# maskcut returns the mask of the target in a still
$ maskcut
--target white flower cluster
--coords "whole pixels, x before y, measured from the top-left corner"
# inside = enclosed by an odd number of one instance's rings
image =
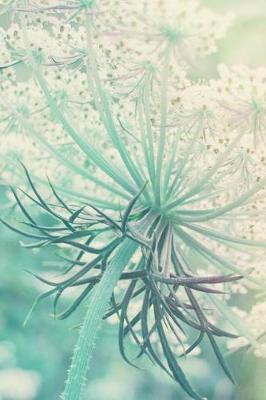
[[[252,200],[246,193],[252,192],[254,186],[264,182],[266,161],[266,68],[250,69],[244,66],[229,67],[222,65],[218,68],[219,78],[207,82],[193,81],[189,78],[191,68],[195,68],[198,58],[216,51],[217,40],[223,37],[232,20],[231,15],[221,17],[202,7],[197,0],[166,1],[97,0],[49,1],[29,2],[7,1],[5,11],[13,17],[8,29],[0,29],[0,148],[2,179],[16,183],[21,181],[21,170],[15,166],[17,158],[25,162],[35,178],[44,181],[46,173],[53,183],[66,193],[81,199],[94,198],[96,204],[121,206],[129,197],[112,178],[124,170],[124,162],[130,168],[130,163],[121,149],[121,139],[142,175],[152,174],[152,147],[162,149],[161,163],[165,165],[166,175],[164,187],[173,179],[175,192],[181,199],[188,186],[194,188],[201,177],[208,176],[202,185],[209,190],[208,195],[185,201],[180,212],[188,221],[191,216],[197,221],[207,221],[199,231],[195,226],[196,239],[203,241],[202,236],[209,233],[209,237],[204,239],[204,244],[217,252],[220,264],[228,265],[227,257],[231,255],[243,269],[245,276],[260,281],[265,267],[257,253],[241,254],[238,242],[230,244],[226,236],[237,234],[243,239],[265,241],[265,192],[254,193]],[[254,305],[246,320],[255,336],[262,334],[266,327],[261,315],[266,303],[261,301]],[[243,193],[243,207],[234,210],[228,219],[218,213],[215,222],[208,223],[208,210],[222,208],[234,200],[239,193]],[[235,284],[235,292],[245,293],[248,283]],[[207,224],[210,229],[223,231],[218,240],[214,233],[206,232]],[[123,179],[129,182],[139,178],[128,172]],[[182,182],[174,180],[170,167],[182,177]],[[81,143],[89,143],[89,154],[84,154]],[[210,261],[204,269],[214,270]],[[99,156],[106,165],[100,169]],[[114,168],[112,173],[106,173],[110,165]],[[105,135],[107,129],[112,136]]]
[[[31,371],[24,370],[17,368],[12,368],[8,369],[0,370],[0,392],[1,398],[19,400],[33,400],[36,396],[40,382],[40,377],[35,372]]]

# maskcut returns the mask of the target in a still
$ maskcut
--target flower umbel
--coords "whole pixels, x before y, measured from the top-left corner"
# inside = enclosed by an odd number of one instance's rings
[[[246,328],[227,303],[231,293],[244,293],[251,288],[263,299],[265,291],[256,265],[265,253],[265,148],[257,146],[263,142],[265,92],[253,79],[248,79],[246,69],[235,85],[236,74],[223,69],[224,77],[214,82],[190,81],[189,73],[195,59],[216,50],[216,40],[223,36],[230,18],[217,16],[200,6],[199,1],[189,0],[180,2],[103,0],[45,2],[8,2],[5,11],[11,18],[9,29],[0,33],[5,39],[1,42],[0,83],[3,94],[0,100],[1,164],[4,179],[10,183],[16,204],[24,218],[24,229],[2,220],[9,228],[31,240],[23,245],[31,250],[57,246],[66,269],[60,278],[55,279],[34,275],[50,289],[38,297],[33,308],[44,298],[53,296],[54,314],[57,319],[67,319],[83,302],[88,308],[78,339],[63,396],[64,400],[79,400],[102,319],[117,320],[120,352],[126,361],[135,365],[142,356],[154,362],[179,383],[191,398],[203,399],[192,387],[180,366],[179,359],[197,349],[206,337],[225,373],[234,381],[218,344],[222,337],[248,341],[258,354],[260,347],[253,329]],[[70,288],[76,296],[68,308],[60,312],[60,299]],[[43,226],[32,211],[33,206],[50,217],[51,224]],[[14,159],[14,155],[32,167],[23,174]],[[127,341],[128,337],[137,345],[137,355],[128,354]],[[240,100],[236,102],[236,94],[241,86]],[[25,75],[25,79],[17,79],[21,70]]]

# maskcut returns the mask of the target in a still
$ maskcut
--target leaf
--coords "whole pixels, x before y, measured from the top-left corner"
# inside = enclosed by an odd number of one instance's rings
[[[83,266],[87,263],[85,262],[80,261],[85,253],[82,249],[78,254],[75,260],[72,260],[66,257],[59,255],[59,257],[66,260],[67,261],[71,262],[71,264],[64,272],[64,274],[66,274],[72,270],[76,265]],[[94,239],[94,236],[91,236],[86,240],[85,245],[89,245]]]
[[[11,225],[7,222],[1,218],[0,217],[0,222],[8,228],[14,232],[29,238],[36,239],[43,239],[47,240],[47,238],[46,236],[42,236],[29,233],[16,228]]]
[[[48,205],[39,193],[36,188],[27,169],[23,163],[21,163],[22,166],[25,172],[29,183],[35,195],[39,201],[39,203],[38,204],[52,215],[58,219],[59,219],[64,223],[66,227],[72,231],[74,230],[70,224],[62,217],[53,211]]]
[[[46,241],[41,241],[33,243],[30,243],[28,244],[21,241],[20,240],[20,245],[25,248],[31,249],[44,247],[48,245],[49,245],[49,240],[44,240]]]
[[[93,209],[108,222],[109,222],[110,226],[112,226],[118,230],[120,231],[120,226],[111,218],[105,213],[95,206],[91,204],[89,204],[89,208],[90,207]]]
[[[240,335],[233,334],[229,332],[224,331],[210,323],[209,321],[208,323],[209,329],[214,335],[219,336],[231,338],[238,338],[239,336]]]
[[[128,287],[128,288],[122,302],[121,307],[119,318],[120,319],[119,326],[118,339],[119,349],[123,359],[130,365],[135,367],[138,368],[132,361],[130,361],[125,352],[124,343],[125,336],[124,333],[124,324],[127,319],[127,310],[128,306],[133,294],[137,281],[133,280]],[[132,328],[129,322],[128,326],[129,330],[128,329],[136,340],[136,337]]]
[[[217,358],[219,363],[227,376],[231,381],[234,385],[235,382],[233,377],[222,355],[216,342],[211,333],[207,332],[207,335],[211,344],[212,347]]]
[[[157,299],[155,299],[154,304],[154,313],[156,321],[158,321],[158,332],[163,352],[168,364],[170,370],[174,378],[191,398],[197,400],[204,400],[201,396],[196,393],[188,381],[184,373],[177,362],[175,357],[172,352],[169,344],[164,332],[161,321],[162,316],[162,312],[160,308],[160,305]]]
[[[122,225],[121,229],[124,234],[126,231],[127,223],[130,215],[137,201],[145,189],[146,185],[147,187],[147,182],[146,182],[141,189],[133,198],[129,203],[123,215],[122,220]]]
[[[77,308],[80,304],[86,297],[88,295],[95,285],[95,283],[92,283],[88,285],[82,292],[73,302],[69,308],[62,313],[56,316],[57,319],[61,320],[65,319],[71,315]]]
[[[76,281],[87,273],[98,264],[101,260],[101,256],[97,256],[97,257],[85,264],[85,266],[75,274],[71,277],[61,282],[60,283],[61,286],[69,286],[73,285]]]
[[[37,307],[41,300],[53,294],[58,289],[52,289],[38,296],[34,302],[31,308],[26,316],[24,321],[23,323],[23,327],[25,327],[29,321],[30,318],[36,307]]]
[[[25,222],[20,222],[24,225],[40,231],[42,231],[47,235],[49,235],[48,231],[49,232],[53,232],[57,233],[59,232],[63,232],[67,231],[67,228],[57,227],[44,226],[36,224],[33,224]],[[51,237],[53,237],[52,235]]]
[[[58,194],[51,182],[49,178],[50,177],[47,177],[49,185],[55,197],[64,208],[70,213],[72,213],[71,209],[70,209],[67,205]]]
[[[175,228],[176,231],[187,246],[215,265],[219,265],[223,270],[228,270],[232,271],[237,274],[246,278],[250,281],[256,284],[256,285],[264,288],[264,285],[260,281],[256,279],[251,277],[250,275],[233,264],[228,260],[226,258],[219,255],[213,252],[201,243],[192,237],[179,228]]]
[[[175,316],[168,305],[168,304],[164,297],[160,292],[156,285],[152,280],[150,283],[150,284],[153,291],[159,302],[159,299],[162,306],[165,310],[166,312],[171,318],[183,334],[185,334],[185,333],[179,321],[175,317]],[[180,344],[183,345],[182,341],[180,338],[178,339]]]
[[[11,190],[14,196],[16,201],[22,212],[26,217],[32,224],[34,226],[35,226],[35,222],[34,220],[28,212],[20,200],[15,190],[12,186],[10,186],[10,190]]]
[[[128,324],[125,328],[124,331],[124,336],[126,336],[131,328],[133,328],[135,324],[139,321],[140,317],[140,315],[139,318],[135,318],[139,315],[136,315]],[[111,316],[122,308],[122,304],[121,302],[118,306],[117,303],[115,308],[111,308],[111,310],[107,311],[107,312],[104,317],[104,319],[106,319]],[[135,298],[146,290],[146,287],[144,286],[140,287],[142,288],[137,289],[135,293],[133,294],[132,298]],[[138,314],[140,314],[139,312]]]
[[[226,320],[234,327],[239,334],[241,336],[245,337],[251,344],[255,348],[259,348],[259,344],[256,339],[253,335],[249,330],[245,323],[245,322],[234,313],[229,306],[227,306],[224,302],[217,298],[206,294],[211,302],[214,304],[221,313]]]
[[[35,277],[37,279],[43,283],[44,283],[50,286],[54,286],[56,287],[60,286],[60,283],[56,283],[48,280],[44,278],[43,278],[37,274],[34,273],[28,270],[26,270],[24,271],[31,275]]]
[[[192,352],[195,348],[199,346],[199,345],[203,339],[204,338],[204,334],[205,332],[201,330],[196,340],[186,349],[184,354],[183,355],[183,356],[187,355]]]
[[[147,289],[143,300],[142,310],[140,315],[141,317],[141,326],[142,334],[145,345],[146,346],[149,353],[154,362],[159,366],[170,376],[172,376],[171,375],[154,350],[150,341],[150,331],[148,325],[148,314],[151,303],[152,305],[152,300],[151,293],[150,289]]]
[[[80,213],[82,213],[83,209],[84,211],[85,206],[81,207],[81,208],[77,210],[73,213],[72,214],[69,219],[69,222],[72,223],[79,217]]]

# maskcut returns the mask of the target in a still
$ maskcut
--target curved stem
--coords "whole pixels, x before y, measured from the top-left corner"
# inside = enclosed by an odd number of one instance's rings
[[[58,121],[84,154],[109,177],[110,177],[124,189],[129,193],[134,194],[135,190],[127,176],[123,176],[122,171],[117,168],[112,162],[105,157],[87,141],[83,139],[83,136],[71,125],[69,121],[62,112],[57,104],[43,75],[30,50],[30,49],[27,31],[25,24],[24,18],[20,18],[23,37],[33,73],[45,97],[50,108]]]
[[[122,245],[109,264],[101,280],[95,288],[89,301],[88,309],[79,333],[79,337],[76,345],[74,351],[71,364],[69,371],[65,389],[62,395],[62,400],[80,400],[83,388],[86,381],[86,377],[90,362],[95,346],[96,337],[101,325],[103,316],[107,309],[114,288],[123,270],[137,249],[138,244],[126,238]]]

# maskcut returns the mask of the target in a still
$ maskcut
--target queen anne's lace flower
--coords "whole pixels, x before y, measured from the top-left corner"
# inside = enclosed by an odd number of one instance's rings
[[[65,262],[71,263],[61,283],[39,278],[53,288],[41,296],[55,295],[54,307],[56,312],[58,300],[66,289],[70,289],[76,297],[70,308],[57,317],[62,319],[70,315],[96,284],[103,281],[108,265],[112,265],[113,255],[122,253],[125,240],[130,240],[139,251],[126,253],[130,260],[122,272],[117,289],[112,292],[111,305],[103,316],[119,320],[119,347],[124,358],[132,364],[125,351],[124,342],[127,335],[138,345],[139,355],[146,354],[178,381],[192,398],[200,399],[186,380],[173,355],[196,354],[203,337],[207,337],[225,373],[232,379],[214,337],[242,335],[258,351],[257,336],[263,334],[262,320],[257,321],[258,313],[266,307],[262,295],[252,306],[246,322],[251,327],[246,331],[223,300],[234,300],[222,292],[230,286],[230,293],[246,294],[250,290],[259,293],[262,289],[262,255],[265,248],[265,92],[266,73],[264,69],[253,70],[240,66],[232,67],[220,66],[218,80],[194,82],[189,79],[189,69],[195,67],[195,60],[216,50],[216,43],[224,34],[231,21],[231,16],[221,17],[204,8],[196,0],[168,1],[83,0],[55,1],[6,2],[5,12],[11,16],[10,27],[0,32],[0,84],[3,95],[0,99],[0,146],[2,179],[11,183],[20,183],[25,170],[17,167],[17,158],[27,164],[34,179],[26,172],[24,200],[13,190],[18,205],[32,231],[24,232],[3,221],[10,228],[38,241],[27,245],[33,248],[55,243],[61,248]],[[42,227],[24,208],[32,201],[55,219],[54,227]],[[50,178],[49,190],[41,195],[34,182],[47,183],[46,174]],[[225,322],[231,326],[228,333],[224,329]],[[71,247],[66,258],[65,247]],[[247,312],[239,307],[238,314]]]
[[[218,69],[220,78],[217,82],[214,82],[214,86],[220,97],[221,108],[224,108],[224,118],[230,128],[241,130],[245,136],[250,135],[254,142],[254,146],[258,148],[261,143],[265,143],[266,113],[266,68],[251,69],[243,65],[238,65],[230,68],[224,65],[220,65]]]

